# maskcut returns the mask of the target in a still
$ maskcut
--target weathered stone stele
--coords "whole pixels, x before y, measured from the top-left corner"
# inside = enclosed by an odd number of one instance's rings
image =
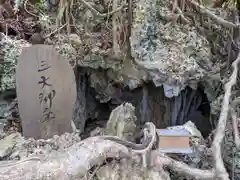
[[[66,60],[59,54],[55,50],[52,46],[46,45],[34,45],[23,50],[19,58],[16,70],[16,84],[18,103],[20,115],[22,122],[23,135],[26,137],[32,137],[36,139],[46,139],[50,138],[54,135],[59,135],[66,132],[72,132],[71,124],[73,108],[76,98],[76,86],[74,72],[67,60]]]

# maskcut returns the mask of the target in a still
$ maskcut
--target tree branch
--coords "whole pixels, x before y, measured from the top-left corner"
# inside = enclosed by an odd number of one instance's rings
[[[240,139],[239,134],[238,123],[239,123],[237,119],[239,118],[237,118],[236,109],[237,107],[240,103],[240,97],[237,97],[232,103],[232,107],[231,111],[232,115],[231,114],[232,118],[232,121],[233,131],[235,144],[237,149],[239,150],[240,148]]]
[[[88,10],[89,9],[96,15],[102,17],[106,17],[114,14],[120,11],[125,7],[128,5],[124,4],[120,7],[117,8],[117,7],[113,9],[114,10],[108,13],[101,13],[94,8],[87,2],[84,0],[80,0],[87,8],[88,6]]]
[[[182,162],[177,161],[167,156],[156,151],[152,153],[152,155],[151,160],[153,165],[163,167],[161,166],[165,166],[173,170],[174,171],[189,177],[193,177],[191,178],[202,180],[202,179],[207,180],[211,180],[215,179],[215,173],[214,169],[208,170],[203,170],[195,168],[193,168]]]
[[[237,149],[239,150],[240,146],[240,140],[238,126],[237,117],[236,113],[234,109],[232,109],[231,115],[232,121],[233,131],[235,144]]]
[[[229,103],[231,94],[231,90],[233,86],[236,83],[238,71],[238,64],[240,61],[240,54],[239,54],[236,60],[232,63],[233,70],[232,74],[228,83],[225,84],[225,93],[222,105],[222,107],[216,130],[216,132],[214,136],[214,139],[212,144],[212,148],[214,160],[216,171],[217,176],[221,179],[224,180],[229,180],[229,176],[225,169],[222,157],[221,148],[221,144],[225,134],[225,130],[228,116],[229,108]]]
[[[217,23],[227,28],[234,28],[238,26],[233,23],[225,20],[220,17],[217,16],[203,6],[199,4],[194,0],[186,0],[190,3],[198,10],[200,11],[200,13],[207,15],[207,16]]]

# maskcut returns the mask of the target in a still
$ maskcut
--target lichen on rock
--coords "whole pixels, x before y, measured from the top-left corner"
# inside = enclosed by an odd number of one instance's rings
[[[13,160],[25,158],[33,155],[37,155],[42,154],[46,155],[53,151],[63,151],[67,148],[81,141],[80,137],[75,133],[65,133],[60,136],[56,135],[49,139],[45,140],[43,139],[35,140],[32,138],[28,138],[28,139],[24,137],[19,133],[14,133],[4,137],[4,139],[1,139],[0,152],[0,158],[4,157],[4,159],[11,160]]]
[[[76,45],[78,48],[81,44],[81,40],[79,36],[72,34],[68,36],[63,34],[56,34],[51,40],[49,39],[45,42],[46,44],[53,45],[58,53],[62,55],[69,63],[72,66],[70,67],[75,67],[76,65],[76,61],[78,54],[78,50],[77,52]]]
[[[5,34],[1,34],[0,49],[0,54],[3,54],[3,63],[1,66],[2,77],[1,78],[1,85],[0,89],[2,92],[8,89],[14,89],[15,87],[15,70],[17,63],[17,61],[21,53],[23,48],[31,46],[31,44],[24,40],[14,40],[9,37],[4,35]]]
[[[166,21],[166,15],[171,13],[167,6],[168,3],[162,3],[159,5],[152,1],[140,0],[136,2],[136,7],[134,11],[131,41],[132,55],[139,66],[143,67],[150,74],[152,79],[156,86],[159,86],[165,83],[169,85],[176,85],[181,87],[181,89],[185,87],[189,80],[193,80],[198,81],[206,75],[205,67],[208,68],[212,65],[209,64],[211,56],[210,46],[206,38],[200,35],[195,28],[188,25],[182,26],[175,24],[176,25],[171,24]]]

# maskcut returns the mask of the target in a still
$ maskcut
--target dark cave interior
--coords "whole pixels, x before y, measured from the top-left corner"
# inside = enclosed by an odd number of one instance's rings
[[[152,83],[147,83],[142,87],[132,90],[132,91],[127,88],[123,89],[119,86],[114,87],[119,89],[117,94],[116,92],[116,96],[111,96],[111,100],[106,103],[100,103],[95,100],[95,109],[98,115],[93,118],[89,117],[86,121],[85,127],[85,131],[88,135],[95,127],[104,127],[112,110],[122,103],[127,102],[131,103],[135,108],[135,113],[138,120],[136,125],[142,125],[146,122],[149,121],[153,122],[156,126],[156,128],[165,128],[169,126],[182,125],[191,120],[202,134],[204,138],[207,138],[208,136],[214,128],[210,120],[210,104],[206,95],[204,92],[204,87],[199,84],[198,88],[194,90],[187,86],[184,90],[182,90],[178,97],[166,98],[164,95],[163,87],[157,87]],[[96,94],[91,87],[91,93]],[[173,105],[177,104],[178,109]]]

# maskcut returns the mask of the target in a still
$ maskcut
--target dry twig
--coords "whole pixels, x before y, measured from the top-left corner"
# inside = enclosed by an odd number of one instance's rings
[[[200,11],[200,13],[206,14],[206,15],[217,23],[224,26],[224,27],[229,28],[234,28],[238,26],[233,23],[225,20],[220,17],[217,16],[203,6],[199,4],[194,0],[186,0],[190,3],[198,10]]]
[[[184,16],[182,10],[178,7],[175,8],[175,9],[179,16],[180,16],[184,23],[189,24],[189,22]]]
[[[118,34],[117,30],[119,25],[117,19],[122,15],[119,12],[114,14],[113,13],[112,20],[112,29],[113,45],[113,52],[115,57],[119,57],[121,52],[120,47],[119,45],[117,36]],[[112,8],[114,12],[116,10],[119,3],[119,0],[113,0]]]
[[[236,110],[236,106],[240,104],[240,97],[236,98],[232,103],[232,107],[231,111],[232,121],[233,131],[235,144],[237,149],[239,150],[240,148],[240,140],[238,127],[238,123],[239,123],[237,119],[238,119],[237,117]]]
[[[132,0],[128,0],[128,32],[127,43],[128,49],[127,54],[128,52],[128,57],[131,58],[131,46],[130,39],[131,35],[132,21],[132,14],[133,10],[131,9],[133,9],[132,4]]]
[[[28,0],[26,0],[24,3],[24,10],[29,14],[35,17],[39,17],[37,15],[27,10],[27,6]]]
[[[52,32],[45,36],[44,39],[48,38],[62,29],[68,24],[66,23],[60,27],[56,29]]]
[[[101,13],[94,8],[87,2],[84,0],[79,0],[87,7],[96,15],[102,17],[106,17],[110,15],[112,15],[120,11],[127,6],[125,5],[127,4],[124,4],[120,7],[117,8],[110,12],[106,13]]]

